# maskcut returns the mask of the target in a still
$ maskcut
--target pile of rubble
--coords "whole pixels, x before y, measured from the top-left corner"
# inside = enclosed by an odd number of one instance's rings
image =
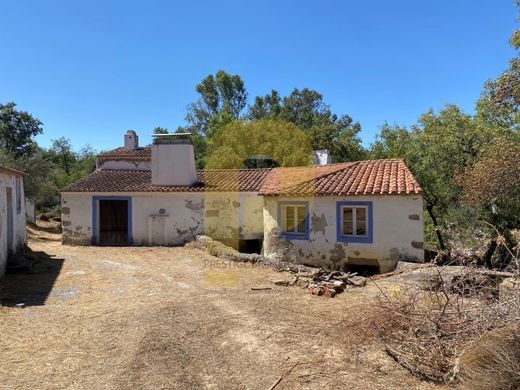
[[[367,278],[359,276],[355,273],[347,273],[339,271],[328,271],[324,269],[319,269],[311,273],[297,273],[292,280],[278,280],[274,281],[274,285],[287,286],[299,286],[306,289],[313,295],[333,297],[338,294],[344,291],[348,286],[361,287],[365,286],[367,282]]]

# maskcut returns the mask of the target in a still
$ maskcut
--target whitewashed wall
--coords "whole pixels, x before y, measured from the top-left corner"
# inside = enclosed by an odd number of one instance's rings
[[[346,262],[357,264],[378,265],[382,273],[393,269],[398,260],[412,260],[422,262],[424,258],[422,247],[423,243],[423,204],[421,196],[376,196],[332,197],[325,196],[313,198],[292,198],[264,197],[264,255],[271,257],[277,257],[289,261],[324,266],[334,269],[343,269]],[[373,202],[373,243],[352,243],[338,242],[336,226],[336,205],[337,201],[368,201]],[[309,201],[310,228],[308,240],[295,240],[287,239],[279,237],[278,214],[278,201]]]
[[[35,221],[35,205],[34,201],[28,198],[25,198],[25,205],[26,221],[34,223]]]
[[[129,193],[96,194],[88,193],[62,193],[62,221],[63,231],[62,240],[63,244],[80,245],[90,245],[92,240],[92,200],[93,196],[123,196],[132,198],[132,235],[134,245],[180,245],[192,240],[199,234],[207,234],[223,240],[234,240],[240,238],[263,238],[263,200],[255,193]]]
[[[133,161],[127,160],[97,160],[97,169],[102,170],[144,170],[151,171],[151,161],[145,161],[137,160]]]
[[[0,277],[4,274],[9,254],[14,253],[23,248],[26,243],[26,222],[23,181],[23,177],[3,172],[0,172]],[[13,242],[8,246],[7,232],[7,207],[11,207],[13,215]],[[20,183],[20,210],[17,209],[16,178],[19,177]],[[12,201],[11,205],[7,205],[6,191],[6,187],[11,187],[12,191]]]

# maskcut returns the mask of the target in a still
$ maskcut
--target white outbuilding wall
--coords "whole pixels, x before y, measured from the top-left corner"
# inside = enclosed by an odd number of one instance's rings
[[[22,249],[26,243],[26,228],[25,199],[23,183],[23,175],[11,173],[0,169],[0,278],[4,273],[9,255],[13,254]],[[11,192],[11,200],[8,199],[8,192]],[[11,218],[12,224],[7,220]]]
[[[264,197],[264,255],[298,263],[312,264],[333,269],[346,269],[346,264],[367,265],[374,265],[379,267],[382,273],[393,269],[397,261],[406,260],[422,262],[424,258],[423,251],[423,201],[421,196],[415,195],[400,196],[394,195],[370,196],[340,197],[325,196],[309,198]],[[337,230],[338,219],[337,210],[337,201],[371,202],[373,210],[373,232],[372,243],[351,243],[338,241]],[[279,202],[291,202],[307,202],[309,210],[309,222],[308,239],[287,239],[280,235],[279,214]]]
[[[104,160],[98,159],[97,164],[97,170],[141,170],[150,171],[152,166],[151,161],[139,160],[133,160],[129,159],[125,160],[114,160],[108,159]]]

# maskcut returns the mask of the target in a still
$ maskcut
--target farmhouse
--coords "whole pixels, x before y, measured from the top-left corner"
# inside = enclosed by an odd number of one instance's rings
[[[0,166],[0,263],[0,278],[5,272],[8,258],[23,248],[26,243],[26,225],[25,202],[23,180],[25,173],[9,168]]]
[[[62,190],[62,205],[63,243],[74,245],[181,245],[201,234],[207,234],[245,252],[260,252],[266,256],[297,262],[348,270],[369,266],[373,272],[384,272],[392,269],[399,260],[423,261],[423,236],[422,191],[414,176],[400,159],[361,161],[310,167],[262,169],[196,170],[193,147],[187,134],[157,135],[150,147],[139,147],[137,133],[129,130],[125,135],[125,146],[99,155],[95,172]]]

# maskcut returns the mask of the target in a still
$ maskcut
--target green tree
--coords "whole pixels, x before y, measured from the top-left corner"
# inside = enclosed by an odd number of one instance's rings
[[[476,118],[464,113],[456,105],[448,105],[437,113],[431,110],[422,115],[416,124],[408,128],[385,124],[371,148],[369,155],[374,158],[404,158],[410,168],[416,176],[423,189],[425,209],[432,224],[432,230],[437,240],[439,249],[446,252],[449,248],[445,238],[442,233],[442,228],[448,218],[448,214],[459,207],[458,200],[460,189],[453,180],[456,175],[474,164],[483,149],[501,133],[499,129],[492,127],[480,122]]]
[[[159,127],[155,127],[153,130],[153,134],[167,134],[169,133],[167,128]]]
[[[247,117],[252,120],[269,119],[275,119],[281,117],[282,105],[282,100],[279,93],[276,90],[272,90],[271,93],[264,96],[259,96],[255,97],[254,103],[249,107]]]
[[[206,163],[206,168],[216,169],[244,168],[247,160],[259,156],[266,156],[270,159],[276,161],[277,165],[285,167],[304,166],[312,163],[312,148],[308,135],[292,123],[275,120],[264,120],[252,121],[236,120],[218,130],[208,143],[208,153]]]
[[[48,159],[45,152],[37,146],[31,155],[24,155],[15,159],[6,149],[0,149],[0,164],[20,170],[29,174],[24,177],[24,188],[25,196],[34,201],[39,209],[44,206],[51,204],[56,204],[59,200],[57,189],[49,178],[52,171],[52,164]]]
[[[397,125],[390,125],[386,122],[381,128],[379,133],[376,137],[375,141],[371,146],[369,152],[369,157],[373,159],[394,158],[401,158],[405,159],[408,155],[413,146],[414,139],[410,131],[405,127]]]
[[[70,175],[75,164],[77,160],[77,156],[72,149],[71,140],[64,137],[60,137],[62,138],[52,140],[52,145],[49,151],[49,156],[52,162],[62,169],[66,175]]]
[[[196,91],[200,96],[197,101],[188,105],[186,119],[190,125],[188,127],[191,132],[201,134],[210,137],[219,127],[239,118],[247,102],[247,94],[243,80],[237,75],[232,75],[220,69],[215,75],[209,75],[196,85]]]
[[[323,96],[316,91],[306,88],[300,90],[295,88],[290,94],[282,99],[277,91],[273,90],[270,94],[260,97],[256,97],[254,103],[249,108],[247,116],[250,120],[271,119],[276,119],[292,123],[309,135],[314,150],[326,149],[330,151],[334,162],[361,160],[366,157],[366,152],[361,144],[361,140],[358,135],[361,129],[359,123],[353,121],[350,116],[344,115],[339,117],[331,112],[330,108],[323,100]]]
[[[41,127],[42,123],[27,112],[16,110],[16,104],[12,101],[4,105],[0,104],[0,147],[15,157],[19,157],[26,154],[34,153],[36,146],[32,138],[43,131]]]
[[[510,136],[512,137],[498,137],[483,150],[474,164],[458,174],[455,180],[461,187],[461,202],[470,207],[483,209],[480,218],[492,226],[491,233],[491,240],[481,262],[491,268],[492,264],[492,258],[497,248],[497,234],[501,235],[507,239],[511,249],[514,245],[510,232],[520,226],[520,137]],[[500,260],[503,265],[507,265],[508,261]]]
[[[487,81],[480,98],[477,103],[477,110],[479,118],[483,121],[491,125],[510,129],[514,131],[518,131],[520,127],[520,58],[515,58],[510,61],[509,68],[494,80]]]

